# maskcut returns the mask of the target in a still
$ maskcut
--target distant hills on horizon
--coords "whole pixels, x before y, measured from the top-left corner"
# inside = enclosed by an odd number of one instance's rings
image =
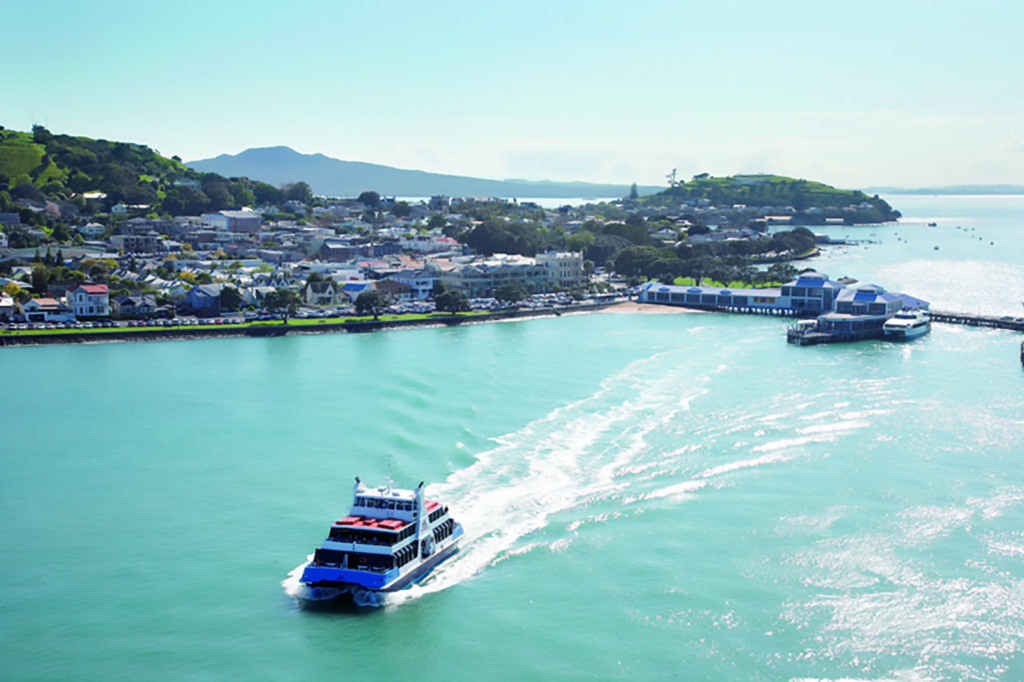
[[[867,193],[888,194],[933,195],[991,195],[1014,194],[1024,194],[1024,185],[995,184],[993,185],[954,185],[926,188],[876,187],[868,187],[861,190]]]
[[[279,186],[300,181],[307,182],[315,194],[342,197],[354,197],[365,191],[375,191],[383,195],[406,196],[425,196],[441,195],[467,197],[536,198],[593,198],[598,199],[621,198],[629,194],[632,185],[550,181],[497,180],[402,169],[371,163],[339,160],[322,154],[304,154],[285,146],[249,148],[235,155],[222,154],[214,158],[185,162],[188,167],[201,172],[212,172],[227,177],[246,177]],[[665,187],[638,186],[638,193],[642,195],[657,193]]]

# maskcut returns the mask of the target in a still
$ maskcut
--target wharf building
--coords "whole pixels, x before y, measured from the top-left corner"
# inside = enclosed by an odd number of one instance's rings
[[[653,281],[642,285],[638,292],[638,302],[672,305],[719,311],[813,318],[813,322],[800,323],[789,331],[789,340],[796,343],[813,331],[815,343],[881,337],[883,323],[901,309],[928,309],[929,302],[906,294],[888,291],[877,285],[869,284],[852,287],[831,279],[825,273],[805,272],[796,279],[777,288],[752,289],[666,285]]]

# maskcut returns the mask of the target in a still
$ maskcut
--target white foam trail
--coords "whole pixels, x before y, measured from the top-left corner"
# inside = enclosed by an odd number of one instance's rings
[[[480,454],[474,464],[452,474],[444,484],[433,487],[432,494],[449,501],[452,510],[467,531],[459,553],[439,567],[427,580],[412,589],[388,596],[388,603],[393,605],[446,589],[476,575],[516,551],[521,538],[547,526],[551,516],[618,490],[622,484],[616,480],[621,469],[635,465],[635,460],[648,449],[646,436],[673,423],[695,398],[704,394],[700,379],[690,381],[690,392],[680,392],[677,379],[662,373],[664,353],[631,364],[617,375],[605,380],[593,396],[560,408],[515,433],[499,438],[497,447]],[[622,393],[630,394],[630,399],[621,402]]]
[[[698,477],[704,479],[711,478],[742,469],[783,462],[794,459],[797,455],[789,455],[774,454],[761,457],[727,463],[710,468],[700,473]]]

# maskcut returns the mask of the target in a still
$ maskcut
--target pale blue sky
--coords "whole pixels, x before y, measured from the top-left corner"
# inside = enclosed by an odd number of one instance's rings
[[[698,173],[776,172],[846,186],[1024,182],[1024,3],[1014,1],[762,2],[532,2],[343,2],[82,1],[0,0],[5,29],[1,42],[0,125],[26,131],[36,121],[57,132],[139,142],[189,160],[280,144],[339,158],[463,175],[656,184],[674,167],[683,178]]]

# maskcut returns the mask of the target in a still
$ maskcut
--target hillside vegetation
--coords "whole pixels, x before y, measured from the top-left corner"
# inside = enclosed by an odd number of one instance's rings
[[[638,199],[640,205],[665,207],[706,202],[718,206],[727,206],[741,204],[752,207],[791,207],[808,224],[823,222],[825,218],[842,218],[848,222],[867,223],[893,220],[901,215],[884,200],[857,190],[843,190],[818,182],[773,175],[741,175],[726,177],[713,177],[702,173],[688,182],[679,182],[656,194]]]
[[[289,198],[308,199],[309,186],[301,183],[281,189],[268,184],[243,178],[225,178],[215,173],[202,173],[184,166],[178,157],[166,158],[144,145],[52,133],[37,125],[31,133],[0,129],[0,211],[18,211],[17,199],[38,205],[53,201],[63,215],[78,213],[89,215],[107,212],[118,203],[144,208],[146,212],[166,216],[191,215],[257,203],[273,204]],[[37,223],[45,216],[21,209],[24,222]]]

